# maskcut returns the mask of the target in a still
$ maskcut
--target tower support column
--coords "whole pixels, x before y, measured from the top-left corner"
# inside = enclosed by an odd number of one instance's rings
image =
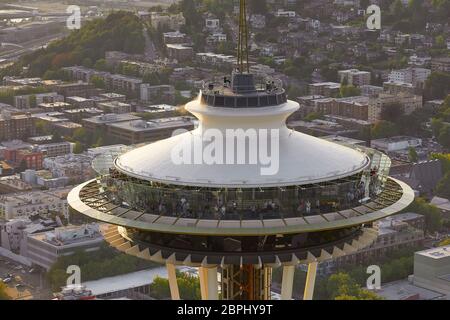
[[[295,270],[295,266],[284,266],[283,269],[282,281],[281,294],[281,299],[284,300],[291,300],[292,298],[293,289],[293,285]]]
[[[178,287],[176,276],[176,269],[174,264],[168,263],[166,265],[168,276],[169,284],[171,295],[172,300],[180,300],[179,288]]]
[[[202,300],[219,300],[218,291],[217,268],[218,267],[208,268],[204,267],[200,267],[199,270],[200,285]]]
[[[308,269],[305,287],[304,296],[303,300],[311,300],[313,299],[314,289],[317,271],[318,266],[318,262],[316,261],[308,264]]]

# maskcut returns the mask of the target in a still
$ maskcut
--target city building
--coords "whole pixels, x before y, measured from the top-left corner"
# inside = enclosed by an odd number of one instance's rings
[[[67,154],[67,155],[51,158],[45,158],[43,162],[43,167],[48,170],[53,174],[53,177],[65,177],[69,179],[69,182],[73,184],[90,179],[93,175],[91,164],[91,157],[85,155]]]
[[[64,97],[55,92],[49,92],[51,93],[32,94],[28,95],[14,96],[14,106],[19,109],[27,109],[39,107],[38,106],[43,103],[51,103],[62,102],[64,101]]]
[[[84,97],[74,96],[69,96],[71,97],[66,97],[66,102],[72,105],[73,108],[93,108],[94,106],[94,100],[85,98]]]
[[[163,34],[164,43],[167,44],[183,44],[187,42],[187,35],[178,31],[174,31],[176,32],[167,32]]]
[[[393,94],[386,92],[384,92],[375,97],[370,97],[369,104],[369,122],[375,122],[380,120],[381,114],[383,108],[387,108],[395,106],[400,106],[405,114],[408,115],[419,109],[423,107],[423,97],[418,95],[402,92],[397,94]]]
[[[383,83],[383,91],[395,95],[401,93],[413,94],[416,92],[416,88],[414,87],[412,83],[401,82],[397,81],[389,81]]]
[[[113,138],[120,143],[129,144],[137,144],[145,142],[152,142],[171,137],[175,130],[183,129],[190,130],[194,128],[193,118],[189,117],[174,117],[170,118],[157,119],[149,121],[141,120],[108,124],[107,127],[108,136]]]
[[[26,242],[28,235],[50,231],[59,226],[54,220],[41,218],[37,215],[24,219],[13,219],[3,222],[5,223],[0,222],[0,247],[19,255],[26,257]]]
[[[100,231],[100,228],[98,224],[88,224],[88,225],[57,228],[53,231],[37,234],[32,234],[27,237],[27,251],[26,256],[31,260],[33,264],[37,265],[47,270],[49,270],[58,259],[60,257],[71,255],[81,250],[87,252],[99,250],[104,243],[104,239]]]
[[[99,103],[98,106],[104,113],[111,114],[126,114],[131,112],[132,108],[130,104],[122,102],[116,101],[109,101],[111,102],[107,102]]]
[[[341,98],[331,98],[318,99],[314,101],[314,111],[326,115],[341,116],[361,120],[367,121],[369,118],[369,98],[365,96],[353,96],[355,97]]]
[[[0,216],[2,216],[6,219],[18,219],[26,218],[38,214],[44,216],[54,212],[68,219],[68,215],[67,194],[68,190],[64,189],[55,189],[57,190],[45,191],[36,191],[4,195],[0,196]]]
[[[427,250],[416,252],[414,258],[414,267],[413,284],[417,286],[444,294],[450,299],[450,246],[445,246],[443,247],[435,248]]]
[[[422,146],[422,139],[413,137],[401,136],[394,137],[390,137],[390,138],[371,140],[371,147],[387,153],[403,150],[407,150],[410,148],[414,148]]]
[[[175,88],[170,85],[151,85],[147,83],[141,85],[141,89],[140,96],[141,101],[148,103],[159,103],[157,102],[174,103],[175,101]]]
[[[360,86],[361,94],[361,95],[370,97],[371,96],[375,96],[384,91],[384,88],[382,87],[370,85],[362,85],[364,86]]]
[[[62,156],[68,154],[73,153],[73,148],[74,144],[69,142],[63,141],[62,142],[58,142],[39,144],[34,147],[39,151],[42,152],[45,157],[53,157]]]
[[[166,45],[168,56],[171,59],[177,60],[179,62],[183,62],[190,61],[193,59],[194,53],[193,48],[191,47],[180,44],[166,44]]]
[[[75,83],[70,83],[62,84],[55,86],[55,89],[58,94],[62,95],[67,98],[68,97],[76,96],[80,97],[89,98],[96,95],[100,94],[99,89],[96,89],[92,84],[85,82],[79,82]]]
[[[35,135],[36,131],[35,125],[34,118],[31,114],[12,114],[4,110],[0,116],[0,141],[4,141],[18,139],[23,139]]]
[[[129,114],[102,114],[104,115],[93,116],[95,117],[87,118],[82,120],[83,127],[87,130],[94,132],[97,130],[107,130],[106,125],[110,124],[123,122],[140,120],[142,118]]]
[[[176,14],[171,14],[156,12],[151,12],[151,19],[150,17],[152,27],[155,29],[163,28],[165,27],[171,30],[180,30],[181,27],[186,24],[186,21],[182,13]]]
[[[347,70],[344,70],[338,71],[338,76],[341,84],[346,78],[347,83],[354,86],[359,87],[365,85],[370,85],[371,79],[371,73],[366,71],[361,71],[357,69],[351,69]]]
[[[410,67],[405,69],[396,70],[392,70],[388,78],[389,82],[399,82],[411,84],[415,87],[423,88],[425,82],[431,74],[431,70],[424,68],[414,68]]]
[[[60,122],[52,123],[53,127],[57,130],[57,132],[64,136],[73,136],[73,135],[77,129],[84,128],[81,124],[73,122],[67,121],[58,121]]]
[[[322,83],[317,83],[309,84],[308,87],[309,95],[314,96],[335,97],[339,96],[341,84],[340,83],[330,82],[324,82]]]
[[[140,89],[141,84],[143,83],[141,79],[133,77],[116,74],[112,74],[105,78],[105,85],[108,90],[117,91],[125,94],[131,98],[135,98],[139,97]]]
[[[432,69],[433,72],[450,72],[450,58],[448,57],[441,57],[437,58],[433,58],[431,61]]]

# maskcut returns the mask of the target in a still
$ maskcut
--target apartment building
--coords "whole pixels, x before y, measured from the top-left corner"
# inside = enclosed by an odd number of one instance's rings
[[[147,83],[141,85],[140,100],[147,103],[157,103],[161,102],[170,103],[175,103],[175,88],[170,85],[161,85],[153,86]]]
[[[18,109],[26,109],[35,108],[39,105],[43,103],[51,103],[62,102],[64,101],[64,97],[55,92],[51,92],[49,93],[33,94],[17,96],[14,97],[14,106]]]
[[[344,70],[338,71],[338,73],[339,79],[341,83],[346,79],[349,85],[352,85],[358,87],[365,85],[370,85],[371,79],[371,73],[366,71],[361,71],[357,69],[350,69],[348,70]]]
[[[324,82],[320,83],[316,83],[310,84],[308,86],[309,95],[314,96],[318,96],[318,95],[326,97],[336,97],[339,95],[341,86],[340,83],[330,82]]]
[[[34,118],[31,114],[17,114],[13,115],[8,112],[3,112],[0,115],[0,141],[4,141],[18,139],[23,139],[35,135],[36,131],[35,125]]]
[[[384,92],[375,97],[370,97],[369,104],[369,122],[374,122],[379,121],[382,110],[386,107],[390,107],[394,105],[398,105],[402,107],[405,114],[409,115],[416,110],[422,108],[423,104],[423,97],[413,94],[407,93],[403,93],[393,94],[386,92]]]

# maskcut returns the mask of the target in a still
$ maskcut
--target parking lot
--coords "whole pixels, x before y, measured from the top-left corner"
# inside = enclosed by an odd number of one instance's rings
[[[45,277],[40,270],[28,267],[8,259],[0,256],[0,280],[6,284],[7,288],[6,292],[12,299],[17,300],[44,299],[48,299],[52,298],[51,290],[49,290],[45,282]]]

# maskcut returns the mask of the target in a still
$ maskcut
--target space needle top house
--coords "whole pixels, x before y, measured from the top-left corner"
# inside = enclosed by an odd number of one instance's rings
[[[319,262],[348,254],[370,245],[378,235],[370,226],[375,221],[403,210],[413,201],[414,193],[407,185],[388,176],[390,165],[389,157],[374,150],[340,145],[288,129],[285,123],[287,118],[300,107],[288,99],[280,82],[270,78],[258,79],[248,72],[247,26],[245,0],[241,0],[239,43],[237,69],[231,77],[206,83],[198,99],[187,104],[185,108],[199,119],[200,125],[197,129],[117,155],[96,159],[93,164],[100,176],[73,189],[67,198],[71,207],[84,215],[112,225],[105,234],[106,241],[125,253],[167,264],[172,299],[180,299],[175,273],[175,265],[199,267],[202,299],[227,299],[270,300],[271,270],[276,267],[283,267],[282,299],[291,299],[295,267],[299,264],[308,264],[308,273],[304,299],[312,299],[317,266]],[[217,272],[221,273],[220,286]]]

